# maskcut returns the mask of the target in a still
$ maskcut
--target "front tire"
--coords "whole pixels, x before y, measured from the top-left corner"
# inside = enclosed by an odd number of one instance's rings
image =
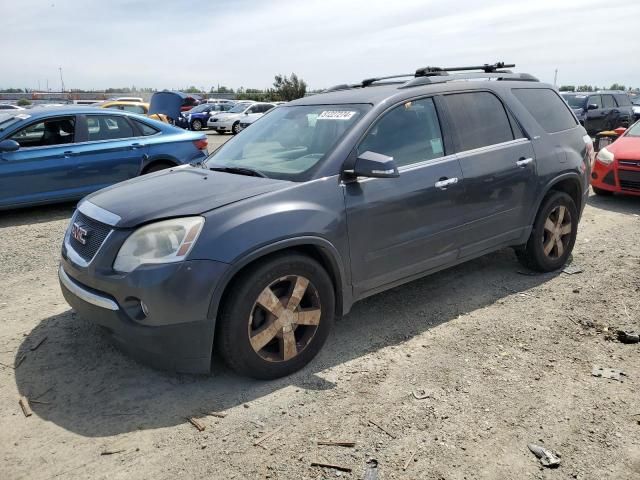
[[[595,194],[601,196],[612,196],[614,192],[607,190],[601,189],[597,187],[592,186],[592,188]]]
[[[286,253],[277,255],[251,266],[236,279],[230,287],[230,294],[222,307],[216,334],[216,347],[229,367],[241,374],[259,379],[272,379],[288,375],[302,368],[313,359],[323,346],[330,332],[335,316],[335,296],[332,282],[324,268],[314,260],[298,253]]]
[[[235,136],[236,135],[240,132],[240,129],[239,122],[237,122],[232,125],[232,132]]]
[[[564,266],[575,244],[578,226],[578,213],[574,200],[565,192],[552,191],[544,199],[536,217],[529,239],[524,247],[515,251],[521,263],[528,268],[543,272],[548,272],[556,270]]]
[[[193,120],[191,126],[192,130],[197,131],[198,131],[202,130],[203,126],[202,122],[201,121],[196,119],[197,120]]]

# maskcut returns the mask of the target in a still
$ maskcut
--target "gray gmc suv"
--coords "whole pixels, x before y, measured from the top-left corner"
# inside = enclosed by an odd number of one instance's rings
[[[342,85],[277,107],[218,149],[202,164],[180,167],[133,179],[97,192],[80,201],[64,239],[59,276],[65,299],[83,317],[104,327],[116,343],[134,356],[157,367],[186,372],[209,372],[214,352],[241,374],[267,379],[287,375],[311,361],[327,339],[335,317],[346,314],[357,300],[504,247],[513,247],[524,264],[535,270],[550,271],[563,267],[574,245],[580,216],[587,198],[593,146],[583,127],[553,88],[527,74],[513,73],[503,64],[448,69],[426,67],[410,75],[367,79],[354,85]]]

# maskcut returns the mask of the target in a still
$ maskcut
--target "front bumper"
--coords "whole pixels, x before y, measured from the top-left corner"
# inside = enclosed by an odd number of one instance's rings
[[[80,316],[105,328],[114,343],[137,360],[156,368],[187,373],[206,373],[210,371],[215,319],[207,317],[213,292],[226,269],[227,264],[206,260],[196,260],[171,264],[142,266],[127,275],[109,271],[94,271],[90,274],[86,267],[79,267],[63,256],[59,270],[59,276],[62,293],[69,304]],[[144,314],[140,301],[146,305],[148,314]]]
[[[621,193],[628,195],[640,196],[640,161],[628,161],[615,159],[613,163],[609,165],[605,165],[596,160],[591,174],[591,185],[602,190]],[[620,162],[626,162],[623,166]]]

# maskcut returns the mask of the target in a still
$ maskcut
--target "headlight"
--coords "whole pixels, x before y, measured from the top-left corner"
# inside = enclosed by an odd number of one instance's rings
[[[606,147],[601,149],[598,153],[596,157],[596,160],[605,165],[607,165],[611,164],[614,160],[614,155],[615,154],[611,153]]]
[[[204,223],[204,217],[183,217],[154,223],[140,228],[133,233],[125,242],[120,249],[113,266],[114,270],[121,272],[131,272],[141,264],[157,264],[181,261],[189,254],[198,237]]]

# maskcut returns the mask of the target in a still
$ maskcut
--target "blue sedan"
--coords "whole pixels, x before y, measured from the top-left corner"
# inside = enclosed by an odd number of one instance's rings
[[[0,209],[74,200],[107,186],[144,174],[181,164],[203,161],[207,153],[207,141],[205,135],[187,131],[131,113],[113,110],[103,111],[90,107],[64,107],[60,108],[44,108],[0,113]]]

